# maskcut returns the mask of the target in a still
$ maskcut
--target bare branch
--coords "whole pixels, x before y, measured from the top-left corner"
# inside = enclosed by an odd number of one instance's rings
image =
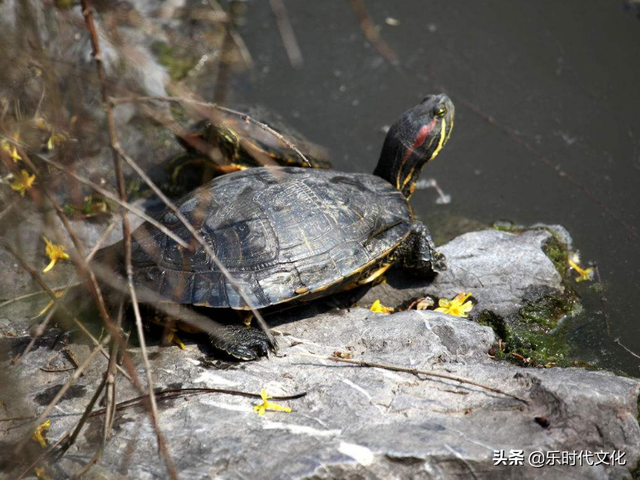
[[[51,412],[63,396],[88,367],[92,362],[96,355],[100,352],[100,348],[95,347],[87,358],[77,369],[65,383],[48,405],[33,423],[35,425],[41,424]],[[16,448],[16,452],[20,451],[32,436],[29,434],[20,442]],[[103,345],[110,339],[109,334],[102,341],[99,345]]]
[[[113,201],[125,209],[143,219],[172,239],[177,243],[187,249],[191,249],[191,246],[156,220],[151,217],[139,209],[126,202],[122,202],[119,198],[107,190],[101,187],[95,183],[77,174],[55,161],[40,155],[36,155],[39,159],[55,168],[64,172],[84,184],[92,188],[106,198]]]
[[[164,460],[170,477],[177,480],[177,474],[163,435],[160,429],[157,409],[154,392],[151,368],[148,359],[133,279],[133,274],[131,252],[131,232],[126,210],[122,212],[122,217],[127,281],[138,327],[138,331],[142,354],[144,360],[148,389],[150,412],[158,442],[159,449]],[[120,146],[116,130],[115,122],[107,88],[106,74],[103,66],[99,40],[93,18],[93,12],[90,5],[89,0],[81,0],[86,25],[90,34],[103,103],[106,115],[108,129],[120,200],[123,204],[127,204],[125,182],[119,155]],[[115,358],[111,357],[108,372],[108,379],[115,390],[115,383],[114,372]],[[105,444],[111,427],[111,420],[107,417],[103,439]],[[112,355],[117,355],[117,346],[112,351]],[[99,451],[95,457],[99,459]]]
[[[187,229],[193,237],[205,251],[212,261],[229,281],[234,288],[239,294],[253,313],[261,328],[268,338],[271,345],[277,349],[277,344],[261,314],[258,311],[249,297],[243,290],[223,263],[217,257],[209,245],[177,207],[155,184],[137,164],[121,147],[115,146],[118,152],[131,168],[135,171],[163,202],[176,216]]]
[[[398,66],[400,62],[398,57],[394,51],[381,37],[372,19],[368,13],[364,4],[363,0],[349,0],[351,5],[359,20],[361,29],[366,39],[367,39],[382,58],[393,66]]]
[[[327,360],[342,363],[346,363],[356,365],[363,367],[378,368],[393,371],[409,373],[417,376],[421,375],[426,376],[445,379],[455,381],[459,383],[471,385],[496,393],[510,397],[519,401],[525,404],[529,404],[529,401],[525,399],[496,388],[475,382],[464,378],[453,376],[417,369],[377,363],[359,360],[347,359],[336,357],[321,357]]]
[[[57,310],[59,303],[56,302],[51,308],[44,320],[37,328],[25,350],[12,359],[11,363],[14,363],[30,352],[38,338],[44,333],[48,324],[55,314]],[[117,217],[107,228],[101,237],[86,258],[86,262],[89,262],[116,226]],[[63,290],[63,293],[60,299],[60,302],[64,302],[71,286],[73,285],[77,277],[75,273],[63,289],[54,289],[54,291]]]
[[[291,66],[295,69],[301,69],[304,65],[303,57],[292,26],[283,0],[270,0],[270,4],[273,12],[276,18],[276,22]]]

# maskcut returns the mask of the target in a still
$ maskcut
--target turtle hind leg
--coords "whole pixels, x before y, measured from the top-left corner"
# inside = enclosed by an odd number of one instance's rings
[[[404,267],[415,271],[421,275],[427,275],[437,273],[447,269],[445,256],[437,251],[434,243],[426,226],[420,222],[413,222],[410,235],[400,249],[401,260]]]

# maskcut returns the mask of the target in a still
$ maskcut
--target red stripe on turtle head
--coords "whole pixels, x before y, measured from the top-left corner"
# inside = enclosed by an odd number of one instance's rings
[[[414,152],[414,151],[422,146],[430,135],[437,122],[437,118],[434,118],[430,123],[421,127],[417,134],[413,143],[406,153],[403,159],[403,164]]]

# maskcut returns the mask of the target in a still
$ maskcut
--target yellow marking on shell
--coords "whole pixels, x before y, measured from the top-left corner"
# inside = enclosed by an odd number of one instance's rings
[[[309,288],[305,286],[303,286],[296,289],[295,292],[297,295],[301,295],[305,294],[309,292]]]
[[[358,285],[361,285],[366,284],[372,282],[378,278],[386,272],[393,264],[393,262],[383,266],[363,280],[358,281]]]
[[[193,306],[201,307],[214,308],[209,302],[202,302],[198,303],[193,303]]]
[[[440,151],[443,147],[445,142],[445,138],[447,133],[446,124],[446,120],[443,119],[442,122],[441,132],[440,135],[440,139],[437,147],[433,154],[429,160],[430,161],[436,158]]]

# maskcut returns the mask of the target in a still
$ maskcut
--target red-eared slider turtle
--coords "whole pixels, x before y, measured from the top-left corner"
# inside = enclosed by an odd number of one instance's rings
[[[374,174],[350,173],[293,167],[269,167],[253,168],[221,176],[184,197],[178,204],[180,210],[198,231],[258,309],[293,301],[306,301],[373,281],[395,262],[425,275],[444,269],[444,257],[438,253],[425,225],[415,220],[409,201],[423,165],[437,156],[450,137],[454,121],[454,106],[446,94],[428,96],[418,105],[405,112],[389,130]],[[146,222],[132,234],[132,257],[135,284],[158,293],[167,302],[197,306],[243,310],[248,308],[242,298],[202,249],[187,250]],[[236,358],[251,359],[267,353],[267,337],[258,329],[249,330],[239,324],[224,328],[214,339],[215,345]],[[164,225],[184,240],[193,244],[187,229],[168,209],[158,218]],[[102,251],[101,259],[123,270],[123,250],[121,242]]]
[[[177,140],[186,151],[172,160],[167,167],[172,181],[171,190],[186,192],[200,186],[203,182],[224,174],[248,168],[270,165],[281,166],[293,166],[326,169],[331,168],[325,149],[309,141],[274,114],[268,113],[263,109],[251,108],[247,116],[258,120],[260,124],[252,122],[241,116],[218,112],[210,119],[203,120],[191,125],[184,134],[177,136]],[[298,153],[279,138],[278,133],[303,153],[307,161],[303,160]],[[264,124],[277,133],[264,129]]]

